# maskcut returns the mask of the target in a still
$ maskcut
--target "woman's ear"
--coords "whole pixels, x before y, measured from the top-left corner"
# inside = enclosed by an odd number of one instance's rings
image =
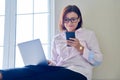
[[[78,18],[78,22],[80,22],[80,18]]]

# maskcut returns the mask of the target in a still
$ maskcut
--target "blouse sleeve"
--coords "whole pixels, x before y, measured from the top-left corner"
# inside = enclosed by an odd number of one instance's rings
[[[89,39],[86,43],[86,47],[84,49],[83,56],[90,64],[94,66],[98,66],[100,63],[101,65],[101,63],[103,59],[102,53],[101,53],[97,39],[94,32],[91,32],[90,37],[89,35]]]
[[[57,55],[58,57],[55,44],[55,40],[53,40],[52,43],[52,48],[51,55],[51,59],[52,63],[49,65],[56,65],[57,61]]]

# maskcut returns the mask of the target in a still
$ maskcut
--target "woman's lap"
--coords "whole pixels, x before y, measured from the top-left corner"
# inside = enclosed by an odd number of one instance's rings
[[[17,80],[49,80],[47,79],[52,80],[86,80],[84,76],[78,73],[72,71],[63,67],[51,66],[26,66],[28,67],[14,69],[10,69],[8,70],[2,71],[3,75],[3,80],[14,80],[12,79]]]

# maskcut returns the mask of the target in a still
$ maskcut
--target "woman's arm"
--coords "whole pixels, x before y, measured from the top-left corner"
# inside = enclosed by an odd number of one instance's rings
[[[102,62],[103,58],[102,54],[100,50],[98,42],[94,32],[91,32],[89,38],[88,42],[86,42],[83,53],[83,56],[91,65],[96,66],[100,64]]]

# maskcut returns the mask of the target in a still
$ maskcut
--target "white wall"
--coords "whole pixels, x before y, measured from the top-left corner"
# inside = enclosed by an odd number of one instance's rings
[[[100,47],[103,53],[104,58],[103,62],[101,66],[97,67],[94,69],[93,80],[120,80],[120,63],[119,59],[120,55],[120,31],[119,33],[120,27],[120,4],[119,6],[120,0],[55,0],[55,18],[56,34],[58,33],[58,22],[61,9],[65,6],[69,4],[74,4],[80,7],[83,17],[83,21],[84,27],[91,29],[95,31],[99,42],[100,43]]]

